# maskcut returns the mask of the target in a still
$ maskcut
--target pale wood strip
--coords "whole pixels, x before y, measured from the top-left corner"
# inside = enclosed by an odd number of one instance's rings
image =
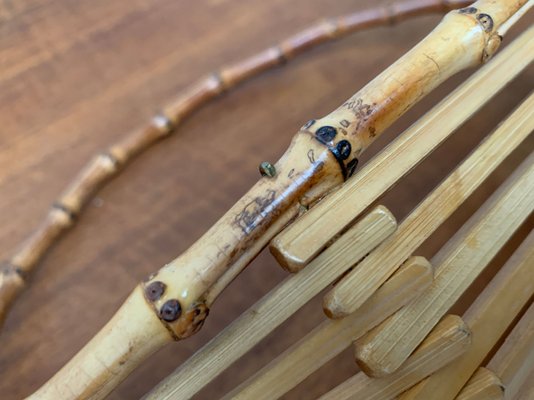
[[[286,279],[243,314],[152,390],[145,398],[152,399],[188,399],[200,390],[236,360],[244,354],[341,274],[356,263],[393,232],[396,228],[395,219],[385,207],[379,206],[338,239],[329,249],[319,256],[303,271]]]
[[[358,337],[383,320],[401,307],[410,302],[432,283],[433,271],[429,262],[424,257],[412,257],[355,313],[343,319],[335,321],[326,320],[304,337],[259,371],[228,394],[224,399],[242,399],[269,400],[278,398],[302,381],[308,376],[346,348]]]
[[[337,318],[354,312],[383,281],[437,229],[514,149],[518,147],[534,128],[534,93],[532,93],[484,142],[431,193],[426,197],[402,223],[396,233],[384,243],[358,267],[349,273],[325,298],[324,306],[328,315]],[[323,222],[325,229],[334,224]],[[324,221],[331,221],[326,216]],[[390,171],[396,169],[389,167]]]
[[[464,315],[464,320],[472,330],[473,336],[473,341],[469,351],[448,366],[432,375],[400,396],[398,400],[426,400],[432,398],[433,394],[439,393],[440,400],[454,399],[472,374],[484,359],[534,293],[534,280],[527,278],[534,276],[534,230],[485,289]],[[513,213],[513,207],[509,211]]]
[[[534,370],[520,389],[518,394],[517,395],[514,399],[515,400],[530,400],[534,399]]]
[[[436,268],[436,276],[433,284],[425,294],[408,306],[398,312],[357,342],[356,356],[360,365],[370,376],[383,376],[393,372],[403,363],[445,313],[459,298],[491,260],[501,247],[534,209],[534,153],[514,173],[471,218],[438,253],[431,261]]]
[[[479,367],[463,388],[455,400],[500,400],[504,399],[504,387],[501,380],[495,373],[484,367]]]
[[[534,304],[531,304],[527,311],[522,317],[504,343],[493,357],[487,366],[487,368],[496,373],[501,379],[505,388],[505,399],[511,399],[515,398],[521,387],[528,377],[534,370]],[[534,276],[530,276],[529,279],[534,279]]]
[[[271,251],[283,267],[291,271],[299,270],[304,266],[327,245],[329,241],[339,233],[379,197],[427,156],[456,129],[510,81],[534,59],[534,28],[531,28],[499,54],[424,116],[415,123],[349,180],[344,185],[341,189],[328,196],[310,210],[274,239],[271,244]],[[336,224],[325,225],[323,221],[336,221]]]
[[[354,399],[377,400],[386,400],[394,398],[408,388],[449,363],[467,351],[471,342],[471,332],[460,316],[448,315],[437,325],[421,345],[400,369],[385,378],[377,379],[370,378],[362,372],[347,380],[320,398],[322,400],[345,400]]]

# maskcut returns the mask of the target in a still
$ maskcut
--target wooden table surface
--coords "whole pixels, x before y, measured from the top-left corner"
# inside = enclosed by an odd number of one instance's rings
[[[0,399],[18,399],[33,392],[64,364],[108,320],[137,282],[185,250],[258,178],[257,165],[264,160],[276,160],[300,125],[309,118],[325,115],[421,39],[440,20],[436,15],[407,21],[398,26],[373,29],[321,47],[284,66],[251,81],[211,103],[188,119],[173,137],[158,144],[135,160],[120,176],[100,191],[74,227],[48,254],[10,314],[0,338]],[[183,0],[5,0],[0,3],[0,259],[6,258],[26,235],[36,226],[58,194],[92,155],[143,123],[190,82],[225,64],[246,57],[326,16],[335,16],[376,4],[372,1],[280,0],[209,0],[194,2]],[[184,342],[172,344],[153,356],[110,395],[110,399],[132,399],[140,397],[286,275],[266,251],[221,296],[200,333]],[[401,219],[534,87],[534,70],[530,67],[382,200]],[[222,395],[315,326],[323,317],[319,296],[198,395],[210,400]],[[511,157],[466,204],[419,252],[430,256],[533,148],[531,140]],[[356,371],[350,348],[286,396],[294,400],[317,397]],[[368,151],[370,156],[466,78],[471,71],[451,79],[398,122]],[[512,38],[529,23],[528,18],[510,32]],[[471,292],[479,290],[488,272]]]

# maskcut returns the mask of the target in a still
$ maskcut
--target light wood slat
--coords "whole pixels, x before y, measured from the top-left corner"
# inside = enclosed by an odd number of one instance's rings
[[[464,315],[464,320],[472,330],[473,336],[473,343],[467,353],[463,355],[448,366],[432,375],[400,396],[398,400],[426,400],[432,398],[432,394],[439,393],[440,400],[454,399],[468,380],[509,326],[520,311],[528,302],[534,292],[534,280],[526,278],[534,276],[534,230],[485,289]],[[514,212],[513,208],[509,208],[510,213]]]
[[[455,399],[456,400],[500,400],[504,399],[504,387],[502,382],[496,374],[488,369],[483,367],[479,367]]]
[[[428,195],[402,223],[396,233],[378,248],[357,267],[344,277],[340,283],[325,296],[324,308],[328,315],[337,318],[355,311],[372,292],[446,220],[485,179],[534,129],[534,92],[459,166],[432,192]],[[380,364],[371,368],[376,374],[380,374]],[[385,369],[384,373],[390,372],[401,364],[397,364],[393,369]]]
[[[308,376],[346,348],[356,339],[400,308],[414,299],[432,283],[433,277],[433,270],[429,262],[422,257],[412,257],[366,302],[362,308],[355,313],[343,319],[335,321],[329,320],[324,321],[312,331],[251,377],[228,394],[224,399],[242,399],[269,400],[278,398],[302,381]]]
[[[319,398],[323,400],[347,400],[351,399],[380,400],[392,399],[427,376],[446,365],[467,351],[471,342],[471,332],[459,316],[449,315],[444,318],[433,330],[421,345],[400,369],[387,377],[378,379],[369,378],[362,371]]]
[[[519,393],[518,394],[514,399],[515,400],[530,400],[534,399],[534,371],[528,378],[527,380],[520,389]]]
[[[356,263],[395,231],[396,225],[395,219],[385,207],[378,206],[337,240],[330,248],[319,256],[303,271],[286,279],[256,303],[151,391],[145,398],[152,399],[165,399],[172,398],[187,399],[194,395],[235,361],[249,350],[341,274]]]
[[[511,399],[515,398],[521,387],[526,381],[528,377],[534,370],[534,304],[531,304],[527,311],[522,317],[504,343],[493,357],[487,366],[487,368],[496,373],[501,379],[505,388],[505,399]],[[534,276],[530,276],[529,279],[534,279]]]
[[[274,238],[271,244],[271,252],[285,268],[291,271],[298,270],[304,266],[340,232],[364,210],[438,146],[459,126],[468,119],[492,97],[534,60],[534,27],[528,30],[470,78],[407,130],[366,165],[339,190],[328,196],[284,231]],[[336,224],[325,224],[325,221],[336,221]],[[365,292],[368,297],[373,290],[369,290]]]
[[[436,268],[435,281],[425,294],[408,306],[398,312],[357,342],[356,355],[359,365],[371,376],[382,376],[394,371],[403,363],[439,320],[472,283],[502,246],[534,209],[534,153],[517,170],[492,196],[432,260]]]

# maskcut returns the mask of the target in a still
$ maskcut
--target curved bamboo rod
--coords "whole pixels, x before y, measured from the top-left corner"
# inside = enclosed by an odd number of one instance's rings
[[[101,398],[111,391],[140,361],[154,350],[153,345],[143,341],[148,329],[158,336],[167,331],[167,341],[182,339],[192,335],[202,326],[214,297],[209,294],[221,279],[227,282],[227,275],[235,276],[238,271],[234,265],[246,265],[256,253],[250,251],[258,239],[272,232],[271,228],[281,216],[285,218],[300,206],[307,206],[341,183],[353,173],[359,156],[381,133],[414,104],[447,78],[459,71],[482,63],[493,55],[502,39],[496,32],[526,1],[510,1],[480,0],[470,7],[449,13],[437,27],[414,48],[325,118],[310,121],[299,130],[287,151],[276,165],[265,165],[262,169],[265,176],[246,194],[201,238],[183,254],[151,276],[134,291],[127,302],[94,339],[68,364],[35,394],[33,398]],[[151,311],[160,319],[156,324],[154,318],[147,319],[146,323],[133,324],[126,329],[116,329],[115,322],[126,320],[131,313],[146,313]],[[114,352],[115,342],[126,343],[136,343],[125,352]],[[143,310],[137,310],[136,304],[142,304]]]
[[[169,137],[178,127],[185,118],[219,95],[268,70],[284,64],[298,55],[318,45],[338,39],[360,30],[382,25],[395,24],[410,17],[430,13],[442,12],[467,5],[470,1],[463,0],[408,0],[401,3],[361,11],[320,22],[275,45],[248,58],[223,68],[187,88],[159,114],[153,117],[147,126],[126,135],[108,149],[97,155],[83,168],[60,196],[38,228],[24,241],[12,257],[0,264],[0,328],[13,303],[24,288],[29,276],[51,246],[75,223],[77,218],[96,192],[126,167],[133,158],[149,148],[159,140]]]

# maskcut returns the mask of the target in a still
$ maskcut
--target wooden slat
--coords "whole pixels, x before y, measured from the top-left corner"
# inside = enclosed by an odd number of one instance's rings
[[[499,400],[504,399],[504,388],[502,382],[496,374],[488,369],[480,366],[463,388],[455,400]]]
[[[534,304],[531,304],[529,308],[515,327],[504,343],[493,357],[487,366],[487,368],[494,372],[500,377],[505,388],[505,399],[514,399],[530,374],[534,371]],[[529,279],[534,279],[531,275]]]
[[[449,315],[444,318],[435,328],[416,351],[398,371],[386,377],[378,379],[370,378],[362,372],[347,380],[323,396],[320,400],[347,400],[351,399],[380,400],[388,400],[394,398],[408,388],[449,363],[467,351],[471,342],[471,332],[459,316]]]
[[[304,337],[267,365],[228,394],[224,399],[263,399],[267,400],[274,399],[279,397],[298,384],[308,376],[346,348],[356,339],[397,310],[414,299],[426,288],[432,283],[433,271],[427,260],[421,257],[412,257],[366,302],[362,308],[355,313],[339,321],[326,320]]]
[[[455,129],[469,118],[508,82],[534,59],[534,27],[498,55],[423,117],[413,125],[369,163],[340,189],[324,199],[316,206],[271,241],[271,252],[287,270],[298,270],[308,263],[328,242],[382,194],[420,162],[452,133]],[[337,221],[335,225],[325,225],[324,221]],[[364,292],[368,297],[373,290],[368,290]],[[310,248],[309,243],[318,244]]]
[[[418,384],[400,396],[399,400],[428,400],[434,393],[439,393],[441,400],[454,399],[459,392],[512,322],[516,316],[527,303],[534,292],[534,280],[526,278],[534,276],[534,230],[485,289],[464,315],[464,320],[472,330],[473,336],[473,342],[468,352],[449,365]],[[509,208],[512,213],[513,208]]]

